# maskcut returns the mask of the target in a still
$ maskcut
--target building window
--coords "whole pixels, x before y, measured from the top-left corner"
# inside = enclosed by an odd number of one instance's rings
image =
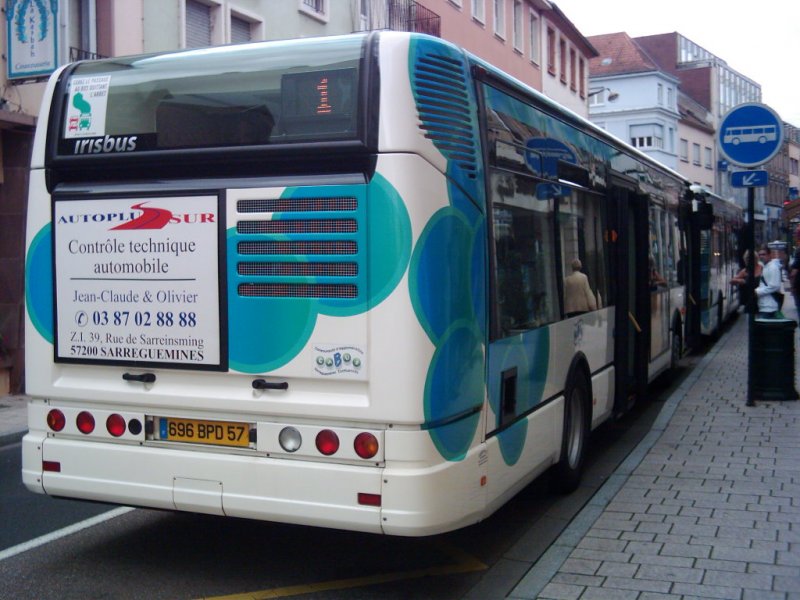
[[[328,22],[328,0],[300,0],[299,11],[320,21],[326,23]]]
[[[667,108],[673,109],[674,107],[674,88],[668,86],[667,91]]]
[[[512,40],[514,49],[522,52],[523,40],[523,21],[522,23],[523,9],[522,0],[514,0],[513,11],[513,40]]]
[[[679,154],[680,160],[684,162],[688,162],[689,158],[688,157],[688,140],[681,138],[679,141]]]
[[[584,99],[586,96],[586,76],[585,61],[582,57],[579,60],[579,93],[581,98]]]
[[[643,125],[633,125],[630,129],[630,144],[636,148],[655,149],[663,149],[664,144],[663,133],[663,126],[655,124],[645,124]]]
[[[701,146],[697,143],[693,143],[692,164],[696,166],[701,166]]]
[[[574,48],[570,48],[569,53],[569,65],[570,73],[569,77],[570,81],[570,88],[573,92],[577,90],[577,84],[576,80],[577,76],[576,67],[576,52]]]
[[[481,23],[485,23],[485,0],[471,0],[471,9],[473,18]]]
[[[567,61],[566,42],[562,37],[559,41],[559,52],[560,74],[560,81],[565,84],[567,80]]]
[[[588,101],[589,106],[600,106],[605,104],[605,98],[606,88],[598,88],[590,90]]]
[[[712,151],[710,147],[704,147],[704,164],[705,168],[710,169],[712,168]]]
[[[555,30],[548,27],[547,30],[547,48],[548,54],[547,58],[548,62],[548,73],[555,75],[556,73],[556,37]]]
[[[531,10],[529,17],[530,33],[530,60],[537,65],[540,64],[540,32],[538,15]]]
[[[505,21],[504,0],[493,0],[494,33],[501,38],[505,39]]]

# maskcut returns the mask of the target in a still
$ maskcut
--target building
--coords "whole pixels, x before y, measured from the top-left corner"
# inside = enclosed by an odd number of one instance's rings
[[[591,120],[601,127],[673,169],[678,170],[678,150],[677,145],[679,121],[678,102],[678,78],[661,70],[642,48],[626,33],[614,33],[589,37],[589,41],[598,50],[598,55],[590,60],[589,112]]]
[[[451,40],[582,115],[586,117],[588,62],[596,52],[558,7],[548,0],[51,0],[44,1],[6,0],[6,67],[0,77],[3,91],[0,101],[0,325],[0,393],[21,390],[23,378],[25,219],[28,189],[28,169],[34,129],[47,77],[58,67],[72,61],[254,41],[341,34],[379,29],[421,32]]]

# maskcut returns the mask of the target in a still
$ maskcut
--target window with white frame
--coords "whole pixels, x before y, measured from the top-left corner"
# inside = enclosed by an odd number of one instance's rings
[[[701,166],[701,147],[699,143],[693,143],[692,164],[696,166]]]
[[[485,23],[485,4],[486,0],[471,0],[471,13],[473,18],[481,23]]]
[[[679,141],[679,154],[680,160],[684,162],[688,162],[689,158],[688,157],[688,140],[681,138]]]
[[[640,125],[632,125],[630,128],[630,141],[631,145],[637,148],[654,149],[663,149],[664,142],[663,131],[663,126],[656,124],[644,124]]]
[[[251,28],[251,22],[232,14],[230,18],[230,42],[236,44],[249,42],[253,40],[253,36]]]
[[[664,88],[663,84],[659,83],[657,85],[657,103],[659,106],[663,105]]]
[[[535,12],[530,11],[529,20],[530,30],[529,28],[530,42],[530,60],[537,65],[540,64],[540,51],[541,47],[540,34],[540,22],[538,16]]]
[[[579,60],[579,94],[582,99],[586,97],[586,67],[584,58],[581,57]]]
[[[590,90],[588,97],[588,106],[599,106],[605,104],[605,98],[606,88],[595,88]]]
[[[505,40],[505,4],[504,0],[493,0],[494,33]]]
[[[512,40],[514,49],[522,52],[523,40],[523,5],[522,0],[514,0],[513,9],[513,38]]]
[[[710,169],[712,168],[712,151],[710,147],[704,147],[704,164],[705,168]]]
[[[299,11],[316,19],[323,22],[328,22],[328,4],[329,0],[299,0]]]
[[[668,86],[667,91],[667,108],[671,108],[670,109],[674,108],[674,88]]]

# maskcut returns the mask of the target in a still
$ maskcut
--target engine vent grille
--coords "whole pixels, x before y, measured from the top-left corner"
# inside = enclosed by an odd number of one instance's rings
[[[443,155],[460,166],[470,178],[476,178],[478,166],[478,149],[476,139],[475,117],[470,109],[470,95],[463,61],[451,57],[433,54],[418,54],[413,72],[417,106],[421,122],[421,128]]]
[[[258,199],[239,200],[236,205],[238,214],[248,216],[236,222],[235,250],[239,258],[235,268],[238,279],[237,292],[240,297],[261,298],[357,299],[364,283],[361,265],[362,259],[363,221],[365,208],[357,197],[329,197]]]

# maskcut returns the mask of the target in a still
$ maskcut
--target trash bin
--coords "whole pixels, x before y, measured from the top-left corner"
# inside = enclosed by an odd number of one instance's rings
[[[794,331],[797,326],[794,320],[784,319],[755,319],[752,333],[753,361],[751,369],[753,397],[757,400],[798,400],[798,394],[795,388],[795,368]]]

